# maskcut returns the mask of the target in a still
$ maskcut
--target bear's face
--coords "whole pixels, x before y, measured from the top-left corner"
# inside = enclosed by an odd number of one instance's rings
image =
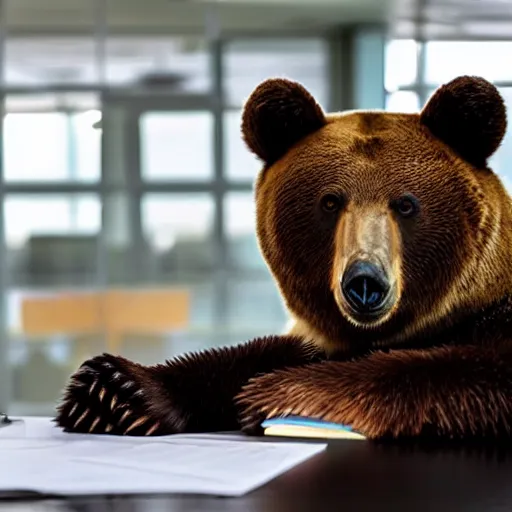
[[[508,209],[508,197],[496,176],[486,168],[485,162],[498,146],[505,130],[506,120],[501,98],[489,83],[470,78],[478,93],[484,93],[492,130],[471,102],[462,115],[468,135],[444,133],[459,111],[453,112],[454,101],[466,106],[458,97],[445,106],[447,92],[442,88],[434,95],[421,115],[362,112],[325,116],[309,94],[298,84],[280,80],[264,82],[246,104],[243,132],[248,145],[266,164],[256,183],[257,233],[261,249],[290,310],[309,331],[335,345],[359,343],[363,345],[407,338],[459,308],[480,304],[494,294],[503,293],[503,281],[481,286],[475,279],[477,269],[489,271],[495,258],[496,216],[503,208]],[[461,83],[446,86],[450,94],[460,89]],[[494,99],[495,109],[489,111],[489,98]],[[468,83],[462,82],[463,92],[467,95]]]

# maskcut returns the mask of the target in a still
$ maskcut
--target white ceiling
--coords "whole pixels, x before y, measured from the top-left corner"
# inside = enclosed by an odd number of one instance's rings
[[[393,5],[395,16],[389,19],[393,34],[400,37],[418,37],[428,39],[469,39],[473,38],[494,39],[512,39],[512,0],[395,0]]]
[[[218,18],[218,24],[223,32],[251,32],[261,34],[268,31],[304,31],[328,29],[343,24],[385,22],[389,27],[391,33],[400,37],[463,38],[467,37],[500,38],[512,38],[512,0],[3,0],[5,13],[2,17],[11,33],[36,31],[61,32],[94,31],[99,18],[104,19],[110,32],[161,32],[165,33],[188,32],[204,32],[207,18],[213,11]],[[103,13],[100,7],[104,2]]]
[[[204,43],[204,34],[211,28],[212,18],[224,33],[264,35],[306,31],[316,33],[345,24],[358,23],[386,23],[391,35],[397,37],[459,38],[476,37],[512,38],[512,0],[3,0],[5,11],[2,17],[8,31],[5,78],[8,85],[38,85],[51,82],[90,84],[100,81],[97,48],[93,36],[102,25],[112,37],[106,40],[106,79],[108,83],[127,83],[151,71],[164,70],[188,77],[187,90],[205,90],[209,75],[208,58]],[[266,48],[257,48],[252,41],[250,51],[260,53],[246,58],[247,49],[239,46],[231,50],[234,66],[240,76],[258,75],[256,63],[263,59],[262,69],[268,70],[273,57],[280,62],[274,66],[277,73],[291,60],[290,56],[302,51],[296,39],[290,50],[272,38]],[[311,58],[307,57],[309,50],[304,50],[298,66],[307,71],[311,66]],[[127,37],[138,32],[139,38]],[[36,35],[46,33],[44,40]]]
[[[220,26],[224,31],[303,30],[332,27],[341,23],[368,22],[383,21],[389,11],[392,0],[106,0],[105,17],[109,29],[113,31],[151,30],[166,31],[203,31],[208,13],[214,11],[218,17]],[[101,3],[97,0],[4,0],[7,27],[12,31],[22,31],[40,29],[60,31],[69,31],[81,29],[92,29],[96,24],[98,13],[97,5]]]

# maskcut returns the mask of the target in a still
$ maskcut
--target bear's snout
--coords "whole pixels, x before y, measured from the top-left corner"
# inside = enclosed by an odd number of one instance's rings
[[[339,310],[343,316],[353,324],[363,327],[375,326],[387,321],[398,308],[402,291],[401,264],[401,236],[394,217],[387,208],[374,204],[353,204],[340,216],[335,237],[333,263],[331,274],[330,287]]]
[[[389,279],[383,268],[379,264],[364,260],[358,260],[348,266],[342,277],[341,284],[342,295],[349,306],[356,314],[371,317],[379,316],[386,311],[386,306],[389,302],[391,287]]]

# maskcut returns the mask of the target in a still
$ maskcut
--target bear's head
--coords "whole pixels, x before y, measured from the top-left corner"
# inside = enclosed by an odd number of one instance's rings
[[[325,114],[310,93],[299,83],[283,79],[269,79],[258,86],[247,100],[242,119],[242,134],[247,145],[264,163],[255,185],[257,232],[260,248],[297,326],[291,331],[314,339],[329,351],[398,344],[428,331],[452,324],[460,315],[483,308],[512,291],[512,212],[509,197],[498,177],[488,167],[488,158],[497,150],[505,134],[507,121],[504,103],[497,89],[483,78],[462,76],[439,88],[419,114],[405,114],[356,110],[339,114]]]

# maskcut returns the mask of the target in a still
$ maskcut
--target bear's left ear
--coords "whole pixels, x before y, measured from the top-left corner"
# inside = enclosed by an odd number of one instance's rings
[[[421,122],[429,129],[432,134],[444,142],[457,152],[461,157],[477,167],[485,167],[488,159],[498,148],[505,134],[507,126],[506,110],[503,99],[494,85],[480,77],[462,76],[440,87],[429,100],[420,115]]]
[[[247,100],[242,117],[242,135],[249,149],[268,165],[272,164],[284,155],[293,145],[306,136],[319,129],[326,124],[326,119],[321,108],[311,94],[299,83],[285,79],[267,79],[258,85]]]

